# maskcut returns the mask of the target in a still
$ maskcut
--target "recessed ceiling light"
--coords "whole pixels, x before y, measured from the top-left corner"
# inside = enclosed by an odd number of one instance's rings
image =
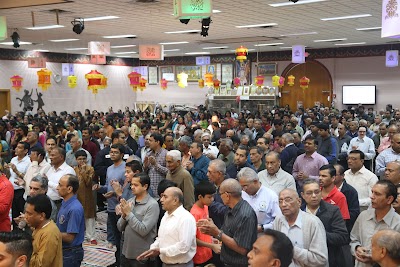
[[[132,47],[136,47],[136,45],[120,45],[118,46],[110,46],[110,48],[125,48]]]
[[[31,51],[38,52],[49,52],[49,50],[35,49],[37,50],[33,50]]]
[[[280,49],[292,49],[292,47],[280,47]]]
[[[14,45],[14,42],[1,42],[0,45]],[[30,45],[33,43],[29,42],[25,42],[21,41],[18,43],[21,45]]]
[[[279,35],[283,37],[288,36],[294,36],[309,35],[318,34],[318,32],[302,32],[304,33],[300,33],[284,34]]]
[[[60,25],[48,25],[46,26],[39,26],[31,27],[27,27],[24,29],[35,30],[42,30],[51,29],[62,28],[66,26]]]
[[[120,17],[116,16],[102,16],[98,17],[84,18],[83,17],[84,22],[95,21],[104,20],[117,19]]]
[[[346,43],[334,44],[337,46],[347,46],[358,45],[362,45],[367,43],[365,42],[356,42],[354,43]]]
[[[66,48],[65,50],[71,51],[80,50],[86,50],[89,48]]]
[[[173,34],[186,33],[190,33],[201,32],[201,30],[184,30],[180,31],[173,31],[165,32],[163,33],[169,34]]]
[[[279,24],[276,23],[268,23],[264,24],[260,24],[248,25],[234,26],[237,28],[249,28],[262,27],[275,26]]]
[[[180,49],[171,49],[167,50],[164,50],[164,52],[169,52],[180,51]]]
[[[249,53],[251,51],[255,51],[257,49],[248,49]],[[230,52],[236,52],[236,50],[230,50]]]
[[[259,44],[253,45],[258,47],[263,46],[271,46],[282,45],[285,43],[268,43],[264,44]]]
[[[209,52],[189,52],[184,54],[188,55],[206,55],[211,53]]]
[[[382,27],[369,27],[367,28],[356,28],[356,30],[361,31],[377,30],[382,29]]]
[[[215,14],[216,13],[221,13],[223,11],[217,10],[216,10],[211,11]]]
[[[202,49],[206,50],[217,49],[225,49],[230,47],[228,46],[219,46],[215,47],[203,47]]]
[[[123,38],[129,38],[136,37],[136,35],[128,34],[126,35],[121,35],[105,36],[101,36],[104,38],[110,39]]]
[[[370,17],[373,15],[369,14],[360,14],[358,15],[343,16],[339,17],[323,18],[321,18],[322,21],[326,21],[341,20],[350,19],[359,18]]]
[[[270,6],[275,7],[289,6],[294,5],[308,4],[312,3],[323,2],[328,0],[301,0],[295,3],[293,2],[285,2],[273,4],[269,4]]]
[[[346,38],[338,38],[336,39],[332,39],[316,40],[312,41],[316,43],[321,42],[329,42],[344,41],[348,39]]]
[[[125,54],[135,54],[138,52],[134,52],[132,51],[130,52],[116,52],[113,54],[119,54],[117,55],[122,54],[120,55]]]
[[[48,40],[51,42],[68,42],[73,41],[77,41],[80,39],[55,39],[53,40]]]
[[[182,41],[178,42],[163,42],[158,44],[166,45],[181,44],[186,44],[190,42],[185,41]]]

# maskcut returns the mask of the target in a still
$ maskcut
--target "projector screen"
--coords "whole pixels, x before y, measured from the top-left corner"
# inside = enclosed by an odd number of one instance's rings
[[[376,103],[376,86],[374,85],[364,85],[366,86],[358,85],[351,85],[347,86],[343,86],[342,94],[343,98],[343,103],[344,105],[365,104],[372,105]]]

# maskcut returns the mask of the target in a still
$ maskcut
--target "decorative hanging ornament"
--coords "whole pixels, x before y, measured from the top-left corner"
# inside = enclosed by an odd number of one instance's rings
[[[97,94],[99,89],[104,89],[106,85],[107,81],[103,74],[99,72],[96,70],[92,70],[92,71],[88,73],[85,75],[85,79],[87,79],[88,84],[87,89],[92,91],[93,94]]]
[[[139,84],[139,89],[142,91],[147,88],[146,87],[147,80],[142,77],[141,78]]]
[[[22,83],[23,79],[22,77],[18,75],[15,75],[11,77],[10,80],[12,84],[12,88],[16,90],[18,93],[22,87]]]
[[[241,81],[239,77],[235,77],[233,81],[235,87],[238,87],[240,85]]]
[[[52,72],[49,70],[45,68],[38,71],[37,70],[38,80],[38,86],[44,91],[46,91],[51,85],[51,79],[50,79]]]
[[[238,61],[242,62],[246,60],[247,58],[248,53],[248,49],[245,47],[243,46],[241,46],[235,50],[236,58]]]
[[[132,86],[133,91],[135,91],[136,92],[139,85],[140,84],[141,74],[133,71],[129,74],[128,75],[129,80],[130,84],[131,88]]]
[[[300,82],[300,87],[303,89],[307,89],[309,87],[310,79],[305,76],[303,77],[299,80]]]
[[[279,78],[279,82],[278,87],[281,88],[284,86],[285,78],[281,76]]]
[[[278,75],[274,75],[272,78],[272,85],[275,87],[279,86],[279,81],[280,77]]]
[[[198,82],[199,89],[200,88],[204,88],[205,83],[203,79],[199,79]]]
[[[255,79],[256,86],[260,88],[263,86],[265,78],[264,76],[258,75]]]
[[[293,86],[295,81],[295,76],[291,75],[288,77],[288,82],[287,82],[289,86]]]
[[[69,75],[67,79],[68,79],[68,87],[73,88],[75,88],[77,85],[77,76],[73,75]]]
[[[187,81],[188,77],[188,74],[187,74],[183,72],[182,72],[177,75],[178,81],[178,86],[182,88],[184,88],[188,85]]]
[[[213,85],[213,77],[214,75],[210,73],[207,72],[204,76],[205,76],[205,85],[208,87],[212,87]]]
[[[213,80],[213,85],[214,89],[219,89],[220,87],[220,81],[218,79],[214,79],[216,80]]]
[[[160,84],[162,89],[165,90],[167,89],[168,85],[168,81],[167,80],[163,78],[163,79],[160,80]]]

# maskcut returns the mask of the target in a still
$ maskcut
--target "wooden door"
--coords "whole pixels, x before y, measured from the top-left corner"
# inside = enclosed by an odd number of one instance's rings
[[[7,110],[11,111],[11,103],[10,90],[8,89],[0,89],[0,117],[4,116],[5,114],[5,110]]]
[[[284,87],[281,90],[281,106],[289,105],[291,110],[295,111],[300,103],[305,108],[314,107],[317,101],[325,106],[330,106],[330,102],[327,98],[332,99],[332,95],[333,85],[331,75],[324,65],[317,61],[313,60],[309,60],[303,64],[290,64],[281,75],[286,78]],[[309,88],[303,90],[300,86],[299,81],[304,75],[310,79]],[[295,76],[295,82],[294,86],[287,85],[287,77],[291,75]]]

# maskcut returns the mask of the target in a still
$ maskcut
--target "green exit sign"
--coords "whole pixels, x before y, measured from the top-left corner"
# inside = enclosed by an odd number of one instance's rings
[[[207,18],[211,16],[212,14],[212,0],[174,0],[174,16],[178,19],[188,19],[203,18]]]

